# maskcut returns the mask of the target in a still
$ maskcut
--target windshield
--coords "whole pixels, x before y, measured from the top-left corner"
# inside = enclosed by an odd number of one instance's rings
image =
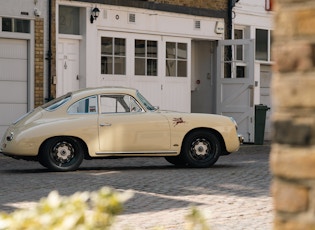
[[[47,103],[41,106],[44,109],[48,111],[52,111],[58,108],[67,102],[71,97],[72,93],[67,93],[69,94],[66,94]]]
[[[144,99],[146,98],[140,94],[141,93],[137,91],[137,96],[145,107],[149,110],[151,111],[155,111],[156,109],[155,107],[150,104],[151,103],[146,100],[148,99]]]

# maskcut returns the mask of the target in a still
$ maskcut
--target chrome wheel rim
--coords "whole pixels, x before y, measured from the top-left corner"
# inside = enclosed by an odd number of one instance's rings
[[[61,164],[64,164],[69,162],[74,158],[75,154],[75,152],[73,146],[68,142],[62,141],[64,142],[58,142],[53,149],[52,152],[53,157],[55,161]]]
[[[211,152],[211,146],[208,140],[207,140],[203,138],[197,138],[191,145],[191,156],[196,160],[204,160],[208,158],[210,156]]]

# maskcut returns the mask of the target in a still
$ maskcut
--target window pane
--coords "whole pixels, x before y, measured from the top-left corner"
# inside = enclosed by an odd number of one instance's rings
[[[145,40],[135,40],[135,56],[138,57],[145,57]]]
[[[29,33],[30,33],[30,21],[28,20],[15,19],[14,21],[15,23],[15,27],[14,32]]]
[[[236,60],[242,61],[243,59],[243,46],[241,45],[237,45],[236,48]]]
[[[186,77],[187,75],[187,61],[178,61],[178,65],[177,74],[178,77]]]
[[[234,38],[237,39],[243,39],[243,30],[237,29],[235,29],[234,32]]]
[[[73,114],[92,113],[97,113],[97,101],[96,96],[94,96],[92,97],[86,98],[79,101],[70,106],[68,110],[68,113]]]
[[[112,70],[113,62],[113,58],[111,57],[101,57],[101,74],[113,74],[113,68]]]
[[[2,18],[2,31],[13,32],[26,33],[30,33],[30,20],[17,19],[9,18]]]
[[[101,113],[116,113],[117,111],[117,103],[116,99],[108,96],[101,96],[100,101],[100,105]]]
[[[171,42],[167,42],[166,45],[166,58],[170,58],[175,59],[176,55],[176,43]]]
[[[115,55],[121,56],[125,56],[125,39],[117,38],[115,38],[115,52],[114,50]]]
[[[143,58],[136,58],[135,61],[135,75],[145,75],[145,59]]]
[[[134,98],[129,96],[130,108],[130,112],[141,112],[143,111],[141,107],[139,105]]]
[[[147,59],[147,75],[150,76],[157,76],[157,59]]]
[[[256,29],[256,60],[260,60],[267,61],[268,59],[268,30]]]
[[[102,37],[101,40],[101,54],[106,55],[113,55],[113,49],[112,38],[106,37]]]
[[[79,21],[80,23],[80,8],[76,7],[68,6],[64,6],[60,5],[59,8],[59,33],[64,34],[70,34],[79,35],[80,33],[80,29],[79,31],[80,26]]]
[[[224,63],[224,78],[232,78],[232,67],[231,63]]]
[[[102,95],[100,99],[100,107],[101,113],[121,113],[130,112],[130,96],[122,95]]]
[[[236,78],[245,78],[245,66],[237,66],[236,69]]]
[[[178,47],[177,56],[178,59],[187,59],[187,44],[185,43],[178,43]]]
[[[12,19],[10,18],[2,18],[2,31],[13,32],[12,29]]]
[[[237,45],[236,48],[236,60],[243,60],[243,46],[241,45]],[[236,29],[234,31],[234,38],[237,39],[243,39],[243,31],[244,30]]]
[[[166,76],[176,76],[176,61],[174,60],[166,60]]]
[[[114,74],[118,74],[123,75],[125,74],[125,58],[123,57],[115,57],[114,62]]]
[[[44,109],[48,111],[52,111],[58,108],[63,105],[71,99],[72,93],[70,92],[71,93],[67,93],[67,94],[57,98],[53,100],[48,102],[41,106]]]
[[[155,41],[147,41],[147,57],[157,57],[157,42]]]

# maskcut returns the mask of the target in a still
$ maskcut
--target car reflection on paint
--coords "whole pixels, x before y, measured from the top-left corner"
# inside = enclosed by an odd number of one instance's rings
[[[76,170],[84,160],[118,157],[152,157],[161,156],[174,165],[193,167],[210,167],[223,155],[227,155],[238,150],[240,145],[240,137],[237,133],[237,125],[233,118],[210,114],[199,114],[162,111],[153,106],[135,89],[116,87],[103,87],[79,90],[62,96],[35,109],[12,124],[7,130],[1,141],[0,150],[4,155],[13,157],[17,159],[35,160],[52,171],[69,171]]]

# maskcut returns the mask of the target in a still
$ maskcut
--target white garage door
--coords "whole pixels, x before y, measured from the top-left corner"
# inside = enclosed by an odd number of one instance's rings
[[[27,112],[27,67],[27,40],[5,39],[0,39],[0,106],[0,137],[1,139],[7,127],[15,120],[22,115]]]

